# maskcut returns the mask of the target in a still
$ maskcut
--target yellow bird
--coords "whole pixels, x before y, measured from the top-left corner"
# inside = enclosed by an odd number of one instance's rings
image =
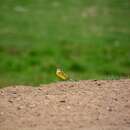
[[[65,71],[63,71],[59,68],[57,68],[56,72],[56,76],[62,80],[65,80],[63,81],[68,80],[69,80],[69,76],[68,75],[63,72]]]

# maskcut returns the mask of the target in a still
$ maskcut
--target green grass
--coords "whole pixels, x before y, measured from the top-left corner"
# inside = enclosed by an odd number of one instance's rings
[[[75,79],[102,79],[128,77],[130,76],[130,4],[129,0],[111,0],[107,1],[103,0],[61,0],[36,0],[38,1],[30,0],[5,0],[0,2],[0,87],[17,84],[36,85],[53,82],[57,81],[55,74],[56,65],[59,65]]]

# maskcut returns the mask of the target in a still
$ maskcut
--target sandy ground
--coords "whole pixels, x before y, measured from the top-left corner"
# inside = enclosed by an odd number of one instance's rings
[[[61,82],[48,85],[42,85],[36,88],[24,86],[14,86],[5,88],[0,90],[0,130],[130,130],[130,80],[126,79],[121,79],[123,80],[103,81],[90,80],[75,82]]]

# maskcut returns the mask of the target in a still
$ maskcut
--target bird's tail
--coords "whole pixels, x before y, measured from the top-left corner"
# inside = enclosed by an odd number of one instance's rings
[[[73,82],[78,81],[71,78],[68,78],[70,79],[68,80]]]

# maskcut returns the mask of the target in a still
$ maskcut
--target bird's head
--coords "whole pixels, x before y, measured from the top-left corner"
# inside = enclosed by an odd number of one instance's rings
[[[57,72],[61,72],[61,69],[59,68],[56,69]]]
[[[61,69],[60,65],[56,65],[56,71],[61,71]]]

